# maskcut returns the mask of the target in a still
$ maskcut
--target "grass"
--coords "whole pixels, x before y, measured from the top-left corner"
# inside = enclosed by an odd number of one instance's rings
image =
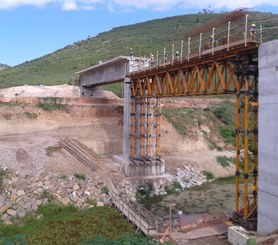
[[[209,133],[202,131],[204,137],[207,141],[211,149],[223,150],[214,140],[216,138],[222,138],[224,142],[230,145],[235,145],[235,114],[236,112],[235,103],[226,102],[223,98],[223,102],[204,109],[198,108],[190,108],[168,109],[162,108],[162,115],[174,126],[178,133],[185,137],[192,139],[197,139],[198,135],[198,130],[201,130],[202,125],[208,126],[211,132]]]
[[[86,181],[86,176],[83,174],[81,174],[75,173],[74,176],[76,179],[84,181],[85,179]]]
[[[205,176],[207,180],[208,181],[213,180],[215,178],[213,173],[209,171],[203,171],[203,173]]]
[[[101,190],[101,193],[104,194],[108,195],[109,194],[109,190],[107,186],[103,186]]]
[[[55,204],[49,204],[45,206],[40,206],[35,214],[27,217],[18,223],[22,225],[13,225],[7,226],[0,222],[0,244],[30,244],[34,245],[63,244],[69,245],[84,244],[141,244],[139,243],[109,243],[107,242],[116,241],[133,240],[138,242],[141,240],[146,243],[140,243],[142,244],[149,244],[147,239],[140,235],[135,233],[129,222],[120,215],[115,209],[106,207],[96,207],[84,210],[80,210],[72,206],[63,206]],[[43,218],[38,220],[36,215],[42,215]],[[106,241],[107,243],[96,243],[99,238],[101,242]]]
[[[2,169],[0,169],[0,187],[2,186],[4,175],[5,177],[6,172]]]
[[[40,197],[42,199],[46,199],[49,201],[47,202],[51,202],[54,198],[53,195],[46,190],[43,190],[43,192]]]
[[[40,108],[46,111],[61,110],[65,110],[65,108],[66,106],[62,104],[51,104],[45,103],[41,103],[37,106]]]
[[[63,180],[67,180],[67,176],[65,175],[63,175],[59,177],[61,178],[59,179]]]
[[[225,168],[229,166],[230,166],[230,159],[225,156],[218,156],[217,159],[217,163],[223,167]]]
[[[32,113],[32,112],[25,111],[24,114],[26,118],[31,119],[35,119],[39,116],[35,113]]]

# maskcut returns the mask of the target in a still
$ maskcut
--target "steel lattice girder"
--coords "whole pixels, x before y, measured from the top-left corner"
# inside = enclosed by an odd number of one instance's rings
[[[257,216],[257,180],[258,172],[257,168],[258,164],[258,88],[257,72],[247,67],[258,65],[252,61],[258,57],[258,46],[254,44],[244,46],[240,46],[213,55],[195,59],[190,62],[186,61],[181,64],[168,65],[155,69],[138,72],[130,74],[132,95],[131,115],[135,115],[131,119],[131,158],[138,157],[146,157],[147,155],[141,151],[141,154],[136,154],[136,141],[141,150],[143,142],[142,133],[149,130],[142,128],[142,117],[135,117],[139,99],[147,98],[154,98],[188,96],[232,94],[236,94],[236,153],[236,199],[234,220],[247,227],[254,228],[255,224],[251,222]],[[160,113],[156,122],[159,132],[157,132],[156,151],[157,156],[160,157]],[[135,136],[135,124],[141,125],[141,133]],[[139,106],[145,106],[143,102]]]
[[[257,45],[251,45],[245,47],[245,46],[229,51],[226,50],[212,56],[202,57],[201,59],[197,58],[189,62],[185,62],[181,64],[162,66],[157,69],[154,69],[130,74],[132,89],[132,97],[162,97],[206,95],[235,93],[236,81],[234,76],[238,65],[238,57],[243,56],[256,55],[257,51]]]

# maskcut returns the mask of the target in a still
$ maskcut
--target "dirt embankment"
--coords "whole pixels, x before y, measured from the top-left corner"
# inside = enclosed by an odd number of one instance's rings
[[[98,91],[98,98],[106,98],[106,104],[94,103],[79,105],[68,105],[59,109],[48,111],[31,104],[26,105],[4,104],[0,107],[0,167],[6,167],[14,169],[16,171],[32,171],[36,172],[51,171],[58,171],[71,174],[75,172],[87,172],[86,168],[61,148],[59,146],[59,139],[67,137],[77,140],[89,148],[93,154],[104,159],[109,162],[113,154],[122,154],[123,136],[123,106],[122,101],[118,99],[119,103],[113,103],[117,98],[108,92],[104,92]],[[222,155],[233,156],[233,153],[224,151],[219,152],[210,149],[202,131],[205,130],[209,133],[209,129],[205,128],[201,129],[197,127],[191,130],[196,130],[194,139],[182,136],[174,128],[166,119],[163,119],[161,126],[161,143],[162,155],[166,162],[166,170],[175,174],[175,169],[184,165],[195,165],[206,170],[212,171],[216,177],[230,175],[235,171],[233,166],[224,168],[217,163],[216,157]],[[63,94],[68,96],[75,97],[76,90],[70,86],[58,86],[57,88],[23,86],[15,88],[11,88],[6,90],[0,90],[0,94],[6,98],[22,98],[28,96],[51,95],[50,90],[56,95]],[[169,107],[188,107],[192,106],[187,99],[179,99],[178,101],[172,100],[163,101]],[[202,107],[221,102],[221,100],[210,99],[208,100],[202,99],[200,100],[195,100],[193,106],[198,106]],[[48,154],[51,149],[54,154]],[[48,92],[45,94],[40,91]]]

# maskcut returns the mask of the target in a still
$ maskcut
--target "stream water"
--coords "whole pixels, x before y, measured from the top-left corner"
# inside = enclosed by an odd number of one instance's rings
[[[223,214],[231,212],[235,209],[235,184],[207,184],[195,189],[185,190],[181,192],[169,195],[164,197],[162,201],[151,205],[148,209],[153,213],[158,216],[163,217],[168,215],[169,209],[166,205],[171,202],[176,204],[173,210],[173,214],[178,214],[179,210],[186,214],[214,213],[215,214]]]

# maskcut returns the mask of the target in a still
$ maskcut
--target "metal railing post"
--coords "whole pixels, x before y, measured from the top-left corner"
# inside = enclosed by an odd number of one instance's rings
[[[228,21],[228,28],[227,41],[227,49],[229,52],[230,38],[230,31],[231,21]]]
[[[199,58],[201,58],[202,46],[202,33],[200,33],[199,44]]]
[[[174,54],[175,56],[174,52],[174,49],[175,47],[173,43],[172,46],[172,66],[174,62]]]
[[[180,60],[181,58],[181,64],[183,60],[183,48],[184,42],[185,41],[181,40],[181,55]]]
[[[263,41],[263,29],[261,24],[260,26],[260,43],[264,42]]]
[[[157,59],[156,57],[157,69],[158,69],[159,64],[158,53],[158,49],[157,51],[157,55],[156,53]]]
[[[166,47],[164,47],[163,56],[164,63],[164,67],[165,67],[166,59]]]
[[[215,36],[215,29],[213,26],[212,33],[211,41],[212,43],[212,56],[214,54],[214,50]]]
[[[248,14],[246,14],[245,21],[245,31],[244,35],[245,41],[245,46],[247,46],[247,39],[248,33],[247,35],[248,29]]]
[[[190,56],[190,42],[191,38],[189,36],[188,41],[188,56],[187,54],[188,57],[187,58],[189,62]]]

